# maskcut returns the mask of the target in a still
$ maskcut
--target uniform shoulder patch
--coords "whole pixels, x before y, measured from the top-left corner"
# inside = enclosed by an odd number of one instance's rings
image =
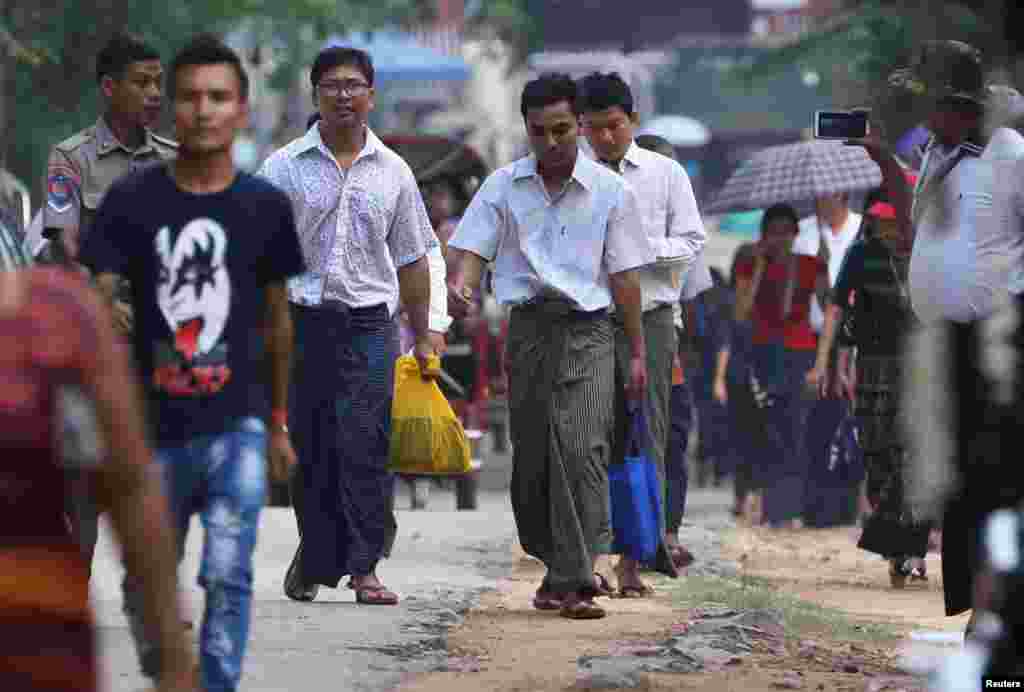
[[[77,199],[78,195],[79,181],[74,171],[67,167],[51,167],[47,179],[47,206],[58,214],[63,214],[70,210]]]
[[[90,126],[56,145],[56,149],[65,153],[69,153],[76,150],[94,137],[94,127]]]

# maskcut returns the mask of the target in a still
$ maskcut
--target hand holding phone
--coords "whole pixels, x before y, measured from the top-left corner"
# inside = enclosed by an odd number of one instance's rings
[[[869,124],[870,114],[869,110],[827,111],[819,110],[814,113],[814,136],[819,139],[830,140],[845,140],[863,139],[867,137],[870,131]]]

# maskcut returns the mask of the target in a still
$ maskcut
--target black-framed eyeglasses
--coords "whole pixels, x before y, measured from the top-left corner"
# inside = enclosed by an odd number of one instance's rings
[[[330,98],[334,98],[344,94],[348,96],[359,96],[366,92],[369,88],[369,84],[359,80],[346,80],[344,81],[331,81],[321,82],[318,86],[318,91],[323,95]]]

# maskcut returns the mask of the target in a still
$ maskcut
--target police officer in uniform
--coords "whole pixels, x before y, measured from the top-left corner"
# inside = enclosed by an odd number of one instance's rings
[[[159,53],[140,39],[129,35],[118,35],[111,39],[97,56],[97,80],[104,97],[105,111],[96,123],[55,146],[49,155],[43,214],[44,235],[50,242],[44,259],[74,267],[80,243],[87,232],[104,194],[117,179],[142,167],[173,158],[176,154],[177,144],[150,131],[160,116],[163,72]],[[89,405],[72,390],[61,394],[64,449],[63,460],[69,467],[68,517],[90,565],[96,544],[98,511],[83,485],[89,482],[88,468],[100,462],[103,453]],[[131,329],[131,311],[125,286],[113,307],[116,328],[127,338]]]
[[[177,144],[150,131],[161,114],[163,70],[158,52],[139,39],[129,35],[118,35],[109,41],[97,57],[97,80],[104,97],[106,110],[96,123],[55,146],[49,156],[45,186],[46,203],[43,222],[49,238],[59,238],[71,258],[76,257],[79,244],[93,218],[103,196],[115,180],[145,165],[173,158],[177,149]]]

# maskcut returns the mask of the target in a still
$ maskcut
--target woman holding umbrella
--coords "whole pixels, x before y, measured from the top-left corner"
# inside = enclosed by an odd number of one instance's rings
[[[768,453],[760,474],[763,480],[763,517],[766,523],[777,528],[800,528],[809,463],[805,441],[807,420],[816,394],[817,382],[814,378],[817,340],[809,319],[811,296],[817,293],[822,300],[829,291],[827,267],[822,258],[794,254],[792,246],[798,232],[798,214],[790,204],[776,204],[766,210],[762,221],[761,238],[755,245],[752,257],[741,260],[736,267],[737,282],[736,315],[738,322],[752,322],[751,355],[755,385],[758,390]]]

